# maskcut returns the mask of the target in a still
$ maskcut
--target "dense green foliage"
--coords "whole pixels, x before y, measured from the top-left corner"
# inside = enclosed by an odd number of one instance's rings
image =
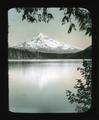
[[[92,23],[91,14],[87,9],[81,8],[59,8],[60,13],[62,10],[64,13],[64,15],[61,20],[62,25],[67,24],[65,23],[70,23],[69,30],[68,28],[68,32],[69,34],[72,30],[72,29],[76,30],[77,28],[76,24],[75,24],[73,19],[74,17],[75,21],[77,21],[79,28],[80,31],[85,31],[85,34],[91,36],[92,34]],[[37,22],[35,23],[39,22],[43,22],[47,23],[51,20],[54,19],[53,13],[49,13],[48,10],[49,8],[45,7],[47,8],[16,8],[16,9],[18,13],[22,13],[22,20],[27,20],[27,21],[32,23]]]
[[[85,112],[89,110],[91,106],[91,99],[92,101],[91,94],[92,88],[91,84],[92,76],[92,66],[91,61],[83,61],[83,68],[77,68],[77,70],[79,70],[82,76],[82,79],[77,79],[77,82],[74,87],[77,91],[76,92],[76,93],[71,92],[70,90],[66,90],[66,96],[67,96],[69,101],[71,102],[69,103],[76,103],[76,109],[74,109],[78,112]]]

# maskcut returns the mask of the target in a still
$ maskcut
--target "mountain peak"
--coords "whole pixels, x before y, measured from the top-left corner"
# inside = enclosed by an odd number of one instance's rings
[[[40,38],[44,37],[44,34],[40,32],[38,35],[39,39]]]
[[[37,35],[43,35],[43,33],[41,32]]]
[[[79,49],[77,49],[77,48],[67,44],[61,44],[63,43],[56,41],[58,40],[53,39],[46,35],[44,35],[41,31],[38,35],[33,38],[34,39],[28,42],[25,42],[18,47],[20,47],[26,49],[30,49],[34,51],[38,51],[37,50],[41,52],[52,53],[73,53],[79,51]]]
[[[38,38],[42,39],[47,38],[48,38],[48,36],[43,34],[44,33],[40,32],[37,37]]]

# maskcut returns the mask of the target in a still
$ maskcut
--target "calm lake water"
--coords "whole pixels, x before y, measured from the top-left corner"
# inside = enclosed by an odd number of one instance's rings
[[[65,92],[67,90],[75,91],[74,87],[77,78],[82,78],[78,70],[77,72],[77,67],[82,67],[82,60],[69,60],[49,61],[51,60],[45,61],[35,61],[37,60],[31,61],[15,61],[11,60],[13,61],[9,61],[9,111],[14,112],[16,112],[21,113],[19,112],[26,113],[68,113],[75,112],[75,104],[70,104],[66,97]]]

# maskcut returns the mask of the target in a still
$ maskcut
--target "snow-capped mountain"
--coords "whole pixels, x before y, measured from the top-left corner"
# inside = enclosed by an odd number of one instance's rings
[[[24,49],[27,49],[34,52],[36,51],[40,52],[49,53],[74,53],[82,50],[78,48],[68,44],[64,44],[59,42],[58,41],[51,38],[46,35],[42,34],[44,33],[39,33],[37,36],[33,37],[33,39],[31,41],[18,44],[19,45],[13,47],[17,48]]]

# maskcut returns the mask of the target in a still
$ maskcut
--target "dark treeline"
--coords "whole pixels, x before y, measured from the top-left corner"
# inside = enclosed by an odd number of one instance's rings
[[[25,49],[11,48],[8,49],[8,59],[91,59],[91,55],[92,57],[91,52],[91,47],[88,48],[82,51],[75,53],[67,53],[61,54],[55,53],[51,53],[37,52],[30,51]]]

